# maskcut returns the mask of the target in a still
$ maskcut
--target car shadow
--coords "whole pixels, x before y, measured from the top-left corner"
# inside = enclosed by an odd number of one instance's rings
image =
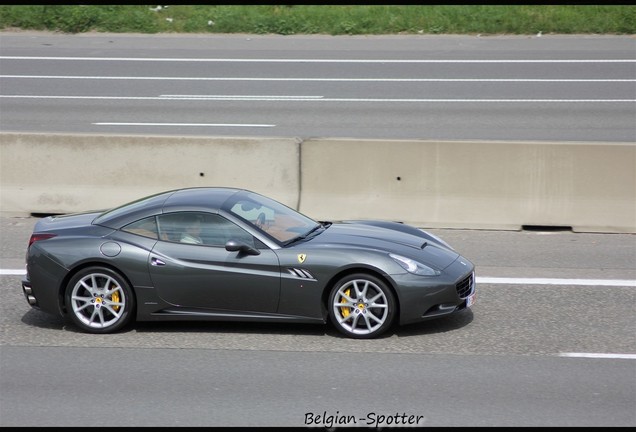
[[[188,321],[154,322],[133,322],[117,333],[129,333],[134,332],[147,334],[152,333],[210,333],[243,334],[290,335],[323,337],[325,336],[342,339],[348,339],[348,337],[340,333],[330,322],[326,324],[272,323],[221,321]],[[401,326],[395,324],[385,333],[375,339],[385,339],[396,336],[401,338],[443,333],[457,330],[470,324],[473,320],[473,312],[469,308],[455,314],[425,321]],[[85,333],[68,320],[33,309],[25,313],[21,320],[24,324],[34,327],[80,333]]]
[[[450,315],[417,323],[394,327],[393,332],[399,337],[411,337],[432,334],[438,334],[458,330],[470,324],[474,318],[473,311],[470,309],[465,309]]]
[[[140,322],[134,323],[123,331],[135,331],[139,333],[213,333],[236,334],[257,334],[280,335],[292,335],[323,336],[328,333],[325,325],[317,324],[276,323],[240,322],[224,321],[180,321],[176,322]]]
[[[53,315],[34,309],[30,309],[21,317],[21,322],[29,326],[45,329],[60,330],[67,330],[65,329],[71,325],[61,317]],[[75,326],[71,328],[75,331]]]

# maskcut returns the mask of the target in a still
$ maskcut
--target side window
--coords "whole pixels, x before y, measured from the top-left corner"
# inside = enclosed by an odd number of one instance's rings
[[[218,215],[198,212],[180,212],[178,213],[165,214],[158,217],[160,240],[192,244],[196,244],[220,247],[224,247],[227,241],[231,239],[241,240],[253,246],[254,244],[254,237],[230,221]]]
[[[139,235],[150,238],[157,239],[159,238],[158,233],[156,220],[154,216],[152,216],[129,224],[122,229],[123,231]]]

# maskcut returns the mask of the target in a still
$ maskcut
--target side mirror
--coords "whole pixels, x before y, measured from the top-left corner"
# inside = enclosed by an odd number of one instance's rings
[[[241,241],[235,240],[229,240],[225,245],[225,249],[230,252],[238,252],[243,253],[249,255],[259,255],[261,251]]]

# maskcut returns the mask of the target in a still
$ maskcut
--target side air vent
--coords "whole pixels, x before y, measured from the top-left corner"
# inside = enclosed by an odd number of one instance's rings
[[[304,279],[314,279],[313,275],[306,270],[297,268],[288,268],[287,270],[291,275]]]

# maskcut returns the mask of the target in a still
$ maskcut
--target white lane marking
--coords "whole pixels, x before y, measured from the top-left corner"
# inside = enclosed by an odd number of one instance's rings
[[[327,98],[316,96],[307,97],[303,96],[270,96],[214,95],[202,96],[194,95],[190,96],[168,97],[163,96],[155,97],[99,96],[56,96],[34,95],[0,95],[0,98],[29,99],[59,99],[108,100],[147,100],[166,101],[170,100],[227,101],[288,101],[305,102],[309,101],[330,102],[405,102],[450,103],[458,102],[465,103],[626,103],[635,103],[636,99],[417,99],[345,98]]]
[[[274,127],[277,125],[265,124],[216,124],[194,123],[148,123],[126,122],[99,122],[91,124],[95,125],[106,126],[177,126],[200,127],[262,127],[266,128],[270,127]]]
[[[515,278],[493,277],[482,277],[476,276],[476,283],[491,284],[529,285],[574,285],[597,286],[623,286],[636,287],[636,280],[604,279],[579,279],[557,278]]]
[[[89,80],[166,80],[189,81],[300,81],[323,82],[516,82],[571,82],[575,83],[602,82],[636,82],[636,79],[515,79],[477,78],[285,78],[263,77],[162,77],[156,76],[146,77],[124,76],[55,76],[45,75],[41,76],[31,75],[0,75],[0,78],[23,79],[66,79]]]
[[[0,269],[0,275],[24,275],[26,274],[26,270],[14,269]]]
[[[195,99],[204,98],[221,98],[244,99],[254,100],[255,99],[267,99],[265,100],[274,99],[292,100],[297,99],[307,99],[311,100],[318,99],[323,99],[325,96],[307,95],[204,95],[196,94],[192,95],[184,94],[186,95],[178,94],[163,94],[158,97],[163,98],[191,98]]]
[[[150,62],[243,62],[266,63],[379,63],[383,64],[392,63],[492,63],[496,64],[505,63],[635,63],[636,59],[500,59],[496,60],[470,59],[354,59],[283,59],[279,58],[263,59],[229,58],[135,58],[113,57],[71,57],[29,56],[0,56],[0,59],[23,60],[48,60],[71,61],[127,61]]]
[[[629,359],[636,360],[636,354],[619,354],[597,353],[559,353],[559,356],[564,357],[588,358],[617,359]]]
[[[597,286],[636,287],[636,280],[597,279],[570,279],[564,278],[560,279],[554,278],[510,278],[488,277],[478,277],[476,279],[476,283],[492,284],[531,285],[576,285]],[[0,275],[25,275],[27,270],[21,269],[0,269]]]

